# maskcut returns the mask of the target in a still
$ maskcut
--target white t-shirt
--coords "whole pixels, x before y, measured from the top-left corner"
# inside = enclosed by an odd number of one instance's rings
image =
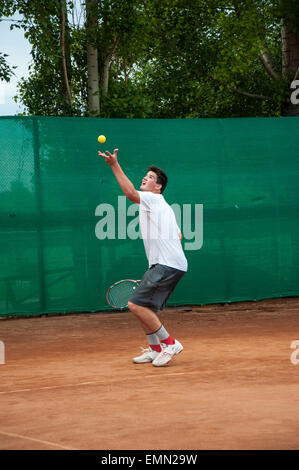
[[[187,271],[188,265],[187,260],[184,254],[179,236],[180,230],[177,224],[174,212],[170,206],[165,200],[162,194],[157,194],[146,191],[138,191],[140,198],[139,218],[141,235],[143,239],[146,255],[150,266],[157,263],[172,267],[183,271]]]

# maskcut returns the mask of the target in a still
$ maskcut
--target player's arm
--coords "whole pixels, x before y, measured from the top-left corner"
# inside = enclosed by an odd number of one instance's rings
[[[115,149],[112,156],[110,152],[106,151],[106,153],[98,152],[99,156],[103,157],[108,164],[111,168],[118,182],[126,197],[131,201],[138,204],[140,203],[140,198],[139,194],[132,183],[127,177],[121,168],[117,160],[117,155],[118,149]]]

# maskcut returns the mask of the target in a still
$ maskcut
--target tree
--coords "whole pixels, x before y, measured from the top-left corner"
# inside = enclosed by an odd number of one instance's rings
[[[126,98],[117,102],[117,108],[124,117],[133,116],[136,102],[134,99],[136,86],[129,79],[135,63],[141,53],[140,45],[144,42],[141,34],[143,13],[138,6],[140,2],[136,0],[121,2],[114,0],[87,0],[85,7],[85,22],[70,23],[69,18],[75,18],[75,5],[72,1],[55,0],[51,2],[35,0],[28,2],[24,0],[12,0],[13,8],[23,16],[23,21],[14,27],[23,27],[26,36],[32,46],[33,63],[30,67],[30,77],[19,82],[19,98],[26,107],[29,114],[64,115],[81,115],[106,116],[111,114],[110,103],[124,93]],[[122,102],[123,108],[119,109]],[[111,93],[107,92],[111,87]]]
[[[24,18],[19,27],[23,27],[32,47],[33,62],[28,79],[21,80],[19,87],[19,98],[31,114],[69,115],[90,115],[106,117],[204,117],[297,115],[299,111],[299,106],[290,102],[293,81],[299,78],[299,3],[295,0],[199,0],[128,0],[124,3],[117,0],[85,0],[86,23],[73,24],[69,20],[75,9],[75,4],[70,0],[30,0],[2,0],[14,11],[18,10]]]
[[[21,28],[25,31],[24,35],[29,41],[32,47],[31,53],[33,61],[29,66],[30,73],[27,79],[21,79],[19,86],[19,98],[27,109],[29,114],[72,115],[77,112],[73,108],[70,83],[71,79],[70,37],[65,0],[55,0],[51,2],[44,0],[34,1],[16,0],[10,2],[10,13],[18,12],[22,18],[18,23],[13,25],[14,28]]]
[[[11,78],[14,74],[13,69],[16,69],[16,66],[10,66],[7,61],[8,54],[1,52],[0,53],[0,80],[3,81],[9,82]],[[7,5],[7,0],[5,1],[1,0],[0,3],[0,21],[3,21],[4,17],[8,16],[10,13],[10,5]]]
[[[287,84],[289,91],[292,87],[292,83],[299,78],[299,6],[297,1],[293,0],[280,0],[280,10],[282,18],[281,23],[282,49],[282,74],[283,78]],[[287,98],[283,103],[283,114],[288,115],[299,115],[299,104],[292,104]]]
[[[12,75],[14,74],[13,69],[17,68],[15,67],[17,66],[9,66],[6,59],[8,56],[8,54],[2,53],[0,53],[0,80],[8,82],[10,81]]]
[[[223,95],[228,96],[238,107],[241,116],[247,108],[251,115],[278,115],[287,111],[290,100],[290,85],[298,70],[299,43],[296,28],[299,6],[295,0],[237,0],[219,1],[209,0],[194,2],[183,0],[145,0],[144,5],[153,28],[151,49],[152,53],[150,58],[156,70],[165,75],[165,82],[174,83],[174,90],[178,91],[178,86],[185,89],[177,80],[181,74],[181,80],[190,83],[188,96],[201,97],[203,88],[212,97],[218,89],[219,98],[215,104],[222,116],[221,101]],[[149,70],[152,86],[155,82],[154,77],[160,80],[153,67]],[[198,116],[202,114],[202,103],[198,103]],[[285,58],[281,67],[281,55]],[[177,94],[183,100],[179,90]],[[191,99],[193,109],[195,102]]]
[[[60,0],[60,30],[61,28],[60,40],[62,60],[62,64],[64,80],[64,84],[66,96],[70,109],[72,109],[72,95],[70,83],[71,66],[70,49],[70,38],[68,22],[66,0]]]
[[[87,48],[87,60],[88,82],[88,114],[92,116],[100,116],[99,86],[99,80],[98,57],[97,41],[98,21],[98,0],[86,0],[86,26]]]

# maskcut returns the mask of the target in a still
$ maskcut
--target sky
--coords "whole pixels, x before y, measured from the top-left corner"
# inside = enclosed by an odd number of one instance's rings
[[[0,21],[1,52],[10,55],[6,59],[10,66],[18,66],[14,71],[15,75],[12,76],[9,83],[2,81],[0,83],[0,116],[14,115],[23,112],[24,108],[21,103],[15,103],[13,98],[17,93],[17,82],[23,77],[27,77],[29,73],[28,68],[31,61],[31,54],[30,56],[31,47],[28,41],[24,37],[24,32],[20,29],[16,29],[10,30],[11,21]],[[13,19],[18,19],[18,16],[14,16]]]

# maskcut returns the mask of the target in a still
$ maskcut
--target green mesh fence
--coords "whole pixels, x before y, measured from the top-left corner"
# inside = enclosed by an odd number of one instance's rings
[[[171,120],[128,120],[85,118],[33,117],[1,117],[0,122],[0,315],[37,315],[42,313],[108,310],[105,294],[109,286],[116,281],[125,278],[140,279],[147,266],[142,240],[138,236],[136,206],[125,199],[110,169],[97,154],[98,149],[118,149],[119,162],[137,189],[150,163],[162,167],[169,177],[169,184],[164,194],[167,201],[174,206],[184,237],[183,242],[189,265],[188,273],[178,285],[168,305],[201,304],[299,295],[299,224],[298,220],[299,176],[299,145],[297,137],[299,118],[266,118]],[[107,142],[102,145],[96,141],[99,134],[106,134]]]

